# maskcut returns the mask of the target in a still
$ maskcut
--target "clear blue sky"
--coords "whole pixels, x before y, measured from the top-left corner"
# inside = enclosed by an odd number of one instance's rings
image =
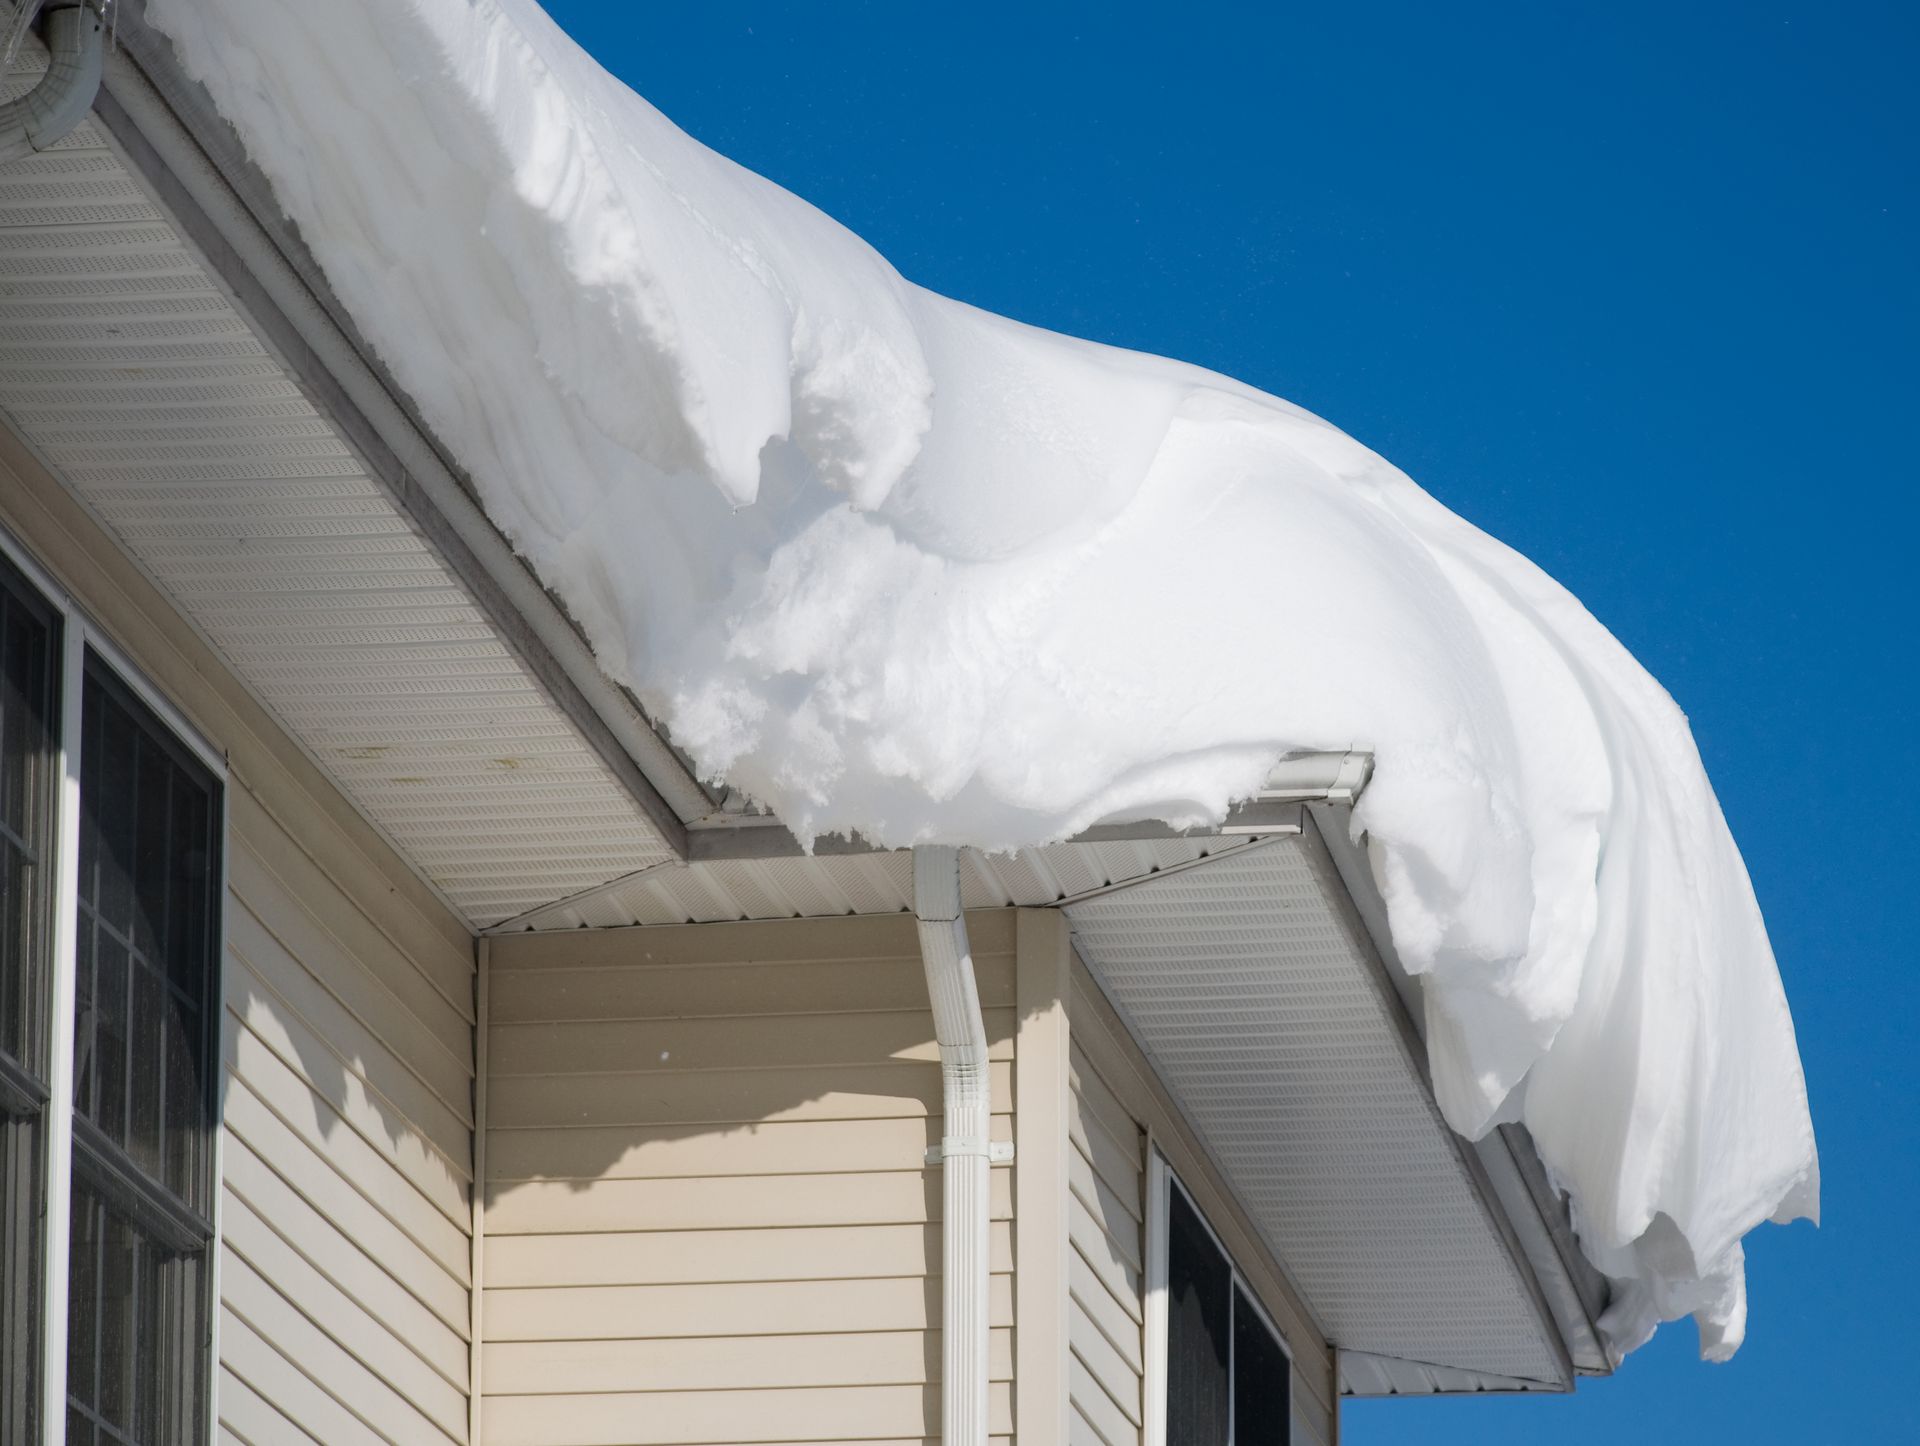
[[[1688,713],[1770,922],[1800,1036],[1824,1159],[1826,1226],[1764,1229],[1749,1240],[1750,1340],[1731,1366],[1697,1364],[1692,1326],[1670,1326],[1611,1380],[1586,1383],[1572,1399],[1362,1402],[1346,1411],[1349,1442],[1920,1442],[1914,1227],[1920,1184],[1920,1024],[1913,941],[1920,928],[1915,707],[1920,377],[1920,26],[1908,3],[1503,5],[675,5],[549,0],[552,12],[608,65],[696,137],[806,197],[865,236],[914,281],[1032,323],[1209,365],[1312,408],[1382,452],[1456,510],[1531,555],[1576,592],[1671,690]]]

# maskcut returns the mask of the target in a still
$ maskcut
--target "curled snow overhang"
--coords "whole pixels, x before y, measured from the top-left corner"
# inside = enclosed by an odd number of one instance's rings
[[[931,296],[805,204],[702,149],[592,63],[526,0],[308,6],[265,0],[151,0],[148,12],[244,140],[348,312],[470,476],[489,513],[581,623],[602,665],[666,725],[700,770],[766,802],[800,838],[854,831],[880,842],[1032,847],[1115,817],[1216,824],[1286,752],[1372,750],[1376,774],[1355,815],[1400,961],[1419,979],[1433,1089],[1448,1120],[1468,1137],[1524,1121],[1554,1181],[1572,1194],[1583,1249],[1618,1285],[1606,1329],[1628,1349],[1662,1318],[1695,1313],[1708,1354],[1729,1354],[1745,1329],[1740,1237],[1758,1222],[1814,1213],[1818,1168],[1791,1022],[1746,873],[1674,703],[1565,590],[1319,418],[1213,374],[1038,332]],[[1206,611],[1167,607],[1143,578],[1209,576]],[[1288,566],[1224,573],[1212,564],[1254,537]]]

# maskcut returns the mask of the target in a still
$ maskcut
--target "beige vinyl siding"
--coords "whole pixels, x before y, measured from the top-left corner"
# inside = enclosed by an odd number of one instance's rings
[[[253,1398],[319,1441],[465,1442],[471,1121],[470,1027],[431,976],[378,930],[240,786],[230,805],[221,1289],[223,1362]],[[267,1446],[226,1410],[222,1421],[236,1437]],[[439,961],[450,975],[459,958],[448,951]]]
[[[1199,1140],[1089,971],[1076,957],[1071,967],[1068,1135],[1070,1340],[1071,1348],[1069,1438],[1077,1446],[1132,1446],[1143,1440],[1145,1285],[1146,1170],[1150,1147],[1162,1152],[1225,1245],[1246,1283],[1274,1319],[1291,1351],[1296,1446],[1330,1446],[1338,1439],[1334,1354],[1287,1278],[1245,1218]]]
[[[1106,1446],[1135,1446],[1142,1438],[1142,1286],[1145,1185],[1145,1134],[1077,1046],[1070,1050],[1069,1167],[1069,1336],[1072,1358],[1069,1393],[1073,1414],[1068,1430],[1079,1440],[1089,1431]]]
[[[100,528],[0,429],[0,519],[171,702],[229,759],[220,1206],[219,1439],[262,1446],[284,1443],[465,1442],[467,1407],[473,1059],[473,959],[470,934],[366,824]]]
[[[493,1446],[935,1439],[939,1426],[940,1176],[923,1158],[940,1133],[941,1081],[913,919],[892,916],[494,937],[490,942],[482,1374],[482,1438]],[[968,916],[992,1062],[995,1139],[1013,1138],[1015,1006],[1014,915],[1000,912]],[[1013,1293],[1012,1170],[992,1172],[992,1431],[1012,1433]]]

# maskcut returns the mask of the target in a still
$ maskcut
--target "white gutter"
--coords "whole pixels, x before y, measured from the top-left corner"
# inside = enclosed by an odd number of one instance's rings
[[[45,26],[50,65],[32,92],[0,105],[0,165],[47,150],[69,134],[88,114],[98,93],[102,74],[105,25],[101,15],[91,3],[57,3],[47,10]],[[40,7],[39,0],[20,0],[24,8],[11,17],[23,26]]]
[[[961,901],[958,851],[946,846],[920,846],[913,849],[915,909],[943,1076],[944,1126],[941,1144],[927,1154],[943,1168],[943,1316],[942,1439],[944,1446],[984,1446],[988,1438],[990,1207],[990,1171],[995,1159],[1011,1159],[1011,1146],[995,1147],[990,1140],[991,1092],[987,1044]]]

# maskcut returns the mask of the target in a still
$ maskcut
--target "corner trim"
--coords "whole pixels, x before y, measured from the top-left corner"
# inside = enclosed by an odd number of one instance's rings
[[[1069,1367],[1068,1262],[1070,1237],[1068,1170],[1070,1089],[1067,1001],[1071,986],[1071,948],[1065,916],[1053,909],[1021,909],[1015,913],[1016,1023],[1014,1101],[1018,1164],[1015,1173],[1015,1433],[1024,1446],[1067,1446],[1069,1438]]]

